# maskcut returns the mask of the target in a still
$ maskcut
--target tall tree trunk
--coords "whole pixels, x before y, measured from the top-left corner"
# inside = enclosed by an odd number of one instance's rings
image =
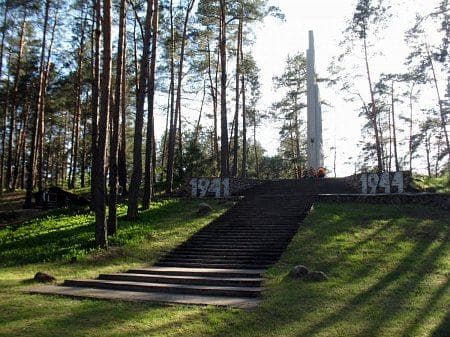
[[[9,2],[5,0],[3,11],[3,18],[1,30],[0,49],[0,79],[2,78],[3,72],[3,65],[4,47],[4,43],[6,34],[6,24],[8,16],[9,6]],[[6,114],[7,108],[4,111],[3,119],[2,117],[3,122],[1,126],[2,139],[1,144],[1,148],[2,154],[1,152],[0,167],[0,196],[3,192],[4,170],[4,150],[6,131],[6,122],[7,118]],[[8,95],[8,92],[5,93]]]
[[[127,44],[126,31],[126,25],[124,28],[124,37],[123,50],[124,48],[122,63],[122,76],[123,82],[121,88],[122,89],[121,96],[121,117],[120,136],[120,140],[118,154],[118,177],[119,185],[121,188],[121,193],[124,197],[127,193],[127,171],[126,148],[126,122],[127,120],[126,115],[127,99],[126,95],[127,91],[126,74],[126,48]]]
[[[392,128],[391,117],[391,113],[389,110],[388,115],[388,119],[389,141],[389,146],[388,163],[387,168],[389,172],[392,172]]]
[[[0,79],[2,78],[3,72],[3,62],[4,44],[6,33],[6,23],[8,18],[9,6],[10,2],[5,0],[4,4],[3,13],[3,18],[1,30],[0,47]]]
[[[26,189],[26,195],[24,207],[29,209],[32,205],[32,194],[34,182],[34,176],[35,160],[37,159],[40,170],[39,174],[39,190],[41,191],[43,187],[42,184],[42,165],[39,164],[39,154],[41,154],[39,146],[41,136],[43,132],[41,119],[43,116],[41,109],[44,103],[44,88],[46,83],[45,72],[45,58],[46,38],[50,0],[47,0],[45,7],[45,14],[43,34],[41,49],[39,76],[39,85],[37,102],[35,112],[31,122],[32,128],[30,146],[30,155],[28,163]],[[35,153],[37,147],[38,152],[37,156]]]
[[[82,104],[81,105],[82,97],[82,83],[83,65],[84,47],[84,43],[85,33],[84,33],[87,17],[85,16],[81,23],[80,37],[80,41],[77,58],[77,69],[75,85],[76,99],[74,122],[73,134],[72,159],[71,178],[69,182],[68,187],[71,189],[75,188],[78,164],[79,142],[80,125]],[[83,17],[83,10],[81,13],[81,17]]]
[[[28,120],[31,108],[30,105],[30,98],[31,97],[27,96],[26,101],[23,108],[22,117],[18,139],[16,150],[14,157],[14,168],[13,172],[12,183],[13,189],[15,189],[17,185],[17,181],[19,174],[19,167],[21,163],[22,155],[24,153],[26,140],[26,131],[24,131],[28,129]]]
[[[425,141],[426,159],[427,165],[427,169],[428,177],[431,177],[431,163],[430,159],[431,147],[430,141],[431,135],[426,130]]]
[[[85,115],[83,118],[83,127],[82,132],[83,136],[81,146],[81,152],[80,173],[80,186],[81,188],[85,188],[86,184],[86,148],[87,128],[87,118]]]
[[[377,117],[377,110],[375,101],[375,97],[373,89],[369,64],[368,58],[368,54],[367,43],[366,38],[364,38],[364,56],[366,68],[366,73],[369,86],[370,93],[371,99],[371,112],[369,117],[371,121],[374,132],[376,145],[377,159],[377,172],[383,172],[383,166],[382,151],[377,120],[376,115]]]
[[[147,8],[144,29],[143,50],[140,64],[139,85],[136,106],[135,132],[134,137],[133,160],[133,170],[131,178],[127,217],[131,220],[135,220],[138,215],[138,199],[142,176],[142,139],[144,119],[144,107],[149,65],[149,58],[151,37],[152,19],[152,0],[147,0]]]
[[[42,84],[39,85],[40,90],[38,96],[38,116],[37,139],[37,182],[38,190],[42,191],[44,187],[44,148],[45,126],[45,99],[47,79],[47,67],[45,63],[45,58],[46,38],[48,26],[49,11],[50,5],[51,0],[47,0],[45,7],[44,27],[43,34],[42,47],[41,56],[43,61],[42,66]]]
[[[118,160],[119,126],[119,122],[122,103],[122,91],[123,93],[122,87],[125,81],[123,69],[124,65],[123,62],[124,58],[123,58],[125,43],[126,11],[126,0],[121,0],[120,3],[119,28],[119,33],[117,59],[115,90],[115,103],[111,112],[111,138],[110,145],[109,168],[109,196],[108,201],[109,205],[108,222],[108,235],[115,235],[117,230],[117,193],[118,171]]]
[[[6,142],[7,124],[8,120],[7,120],[10,96],[10,71],[8,71],[5,93],[6,97],[5,99],[4,110],[3,118],[2,129],[1,147],[2,151],[0,159],[0,194],[2,194],[5,187],[5,170],[4,172],[5,166],[5,152]],[[11,52],[8,57],[8,70],[11,66]]]
[[[152,34],[152,38],[151,59],[149,76],[148,81],[148,95],[147,99],[148,107],[148,111],[147,130],[145,166],[143,203],[143,209],[148,209],[150,206],[151,199],[153,192],[153,170],[154,168],[153,157],[155,153],[154,118],[154,107],[155,85],[156,60],[157,52],[158,22],[159,11],[158,10],[158,0],[153,0]]]
[[[245,78],[245,74],[241,74],[242,106],[242,144],[242,177],[245,178],[247,177],[247,160],[248,156],[247,141],[247,122],[246,99],[246,93]],[[241,29],[241,37],[240,35],[241,43],[241,61],[244,62],[243,45],[243,33]]]
[[[107,131],[110,105],[111,75],[111,0],[103,0],[101,25],[103,34],[102,72],[100,82],[100,98],[98,124],[98,136],[96,156],[94,157],[96,172],[94,173],[96,182],[94,204],[95,202],[95,237],[97,245],[105,248],[108,247],[106,217],[106,211],[105,164],[106,145]]]
[[[218,144],[218,126],[217,117],[218,103],[217,86],[218,68],[219,62],[216,62],[215,69],[215,73],[214,82],[213,79],[211,65],[211,57],[210,42],[208,38],[207,42],[208,64],[208,74],[210,85],[210,94],[212,99],[213,107],[213,145],[212,150],[213,156],[213,160],[216,164],[215,167],[216,167],[215,171],[218,172],[220,169],[220,160]]]
[[[237,40],[236,59],[235,90],[235,113],[234,120],[235,118],[234,127],[234,135],[233,164],[231,174],[233,177],[237,177],[238,171],[238,161],[239,139],[239,120],[240,92],[241,94],[240,85],[241,63],[241,45],[242,41],[241,39],[241,35],[243,20],[241,15],[238,25]]]
[[[97,197],[96,195],[97,191],[98,179],[97,175],[98,171],[97,164],[98,166],[98,129],[99,107],[100,72],[100,53],[101,31],[101,11],[100,0],[93,0],[93,15],[94,19],[92,25],[92,40],[93,42],[91,47],[92,63],[92,87],[91,110],[92,135],[91,136],[91,197],[92,203],[91,207],[95,211]]]
[[[256,124],[256,114],[254,111],[253,116],[253,139],[254,147],[255,165],[256,177],[258,178],[260,177],[259,166],[259,161],[257,149],[256,130],[257,125]]]
[[[175,67],[174,63],[175,43],[174,21],[173,10],[173,1],[171,0],[170,3],[170,32],[171,36],[170,41],[170,84],[169,88],[170,102],[170,111],[167,112],[170,114],[169,121],[169,128],[167,156],[166,187],[166,193],[171,193],[173,189],[173,175],[174,165],[175,147],[176,125],[177,121],[175,113]]]
[[[391,86],[391,108],[392,118],[393,138],[394,153],[395,163],[395,167],[397,172],[400,171],[399,160],[398,161],[397,141],[396,131],[395,114],[395,107],[394,86],[394,81],[392,81]]]
[[[409,108],[410,112],[409,131],[409,169],[412,174],[412,172],[413,146],[413,91],[415,84],[413,83],[410,89],[409,96]]]
[[[14,190],[14,186],[12,185],[13,171],[13,150],[15,141],[14,136],[16,127],[17,101],[19,81],[20,75],[25,42],[26,13],[24,10],[24,14],[19,35],[19,48],[16,66],[14,76],[14,80],[12,96],[11,103],[11,111],[9,123],[8,144],[7,155],[5,180],[9,190]]]
[[[229,177],[229,164],[228,141],[227,112],[227,93],[226,95],[227,87],[227,40],[226,36],[227,32],[227,24],[226,20],[227,4],[226,0],[220,0],[220,42],[219,46],[220,52],[221,78],[221,148],[221,177]]]
[[[166,163],[168,144],[169,122],[170,113],[171,105],[172,89],[172,82],[169,87],[167,98],[166,117],[164,133],[162,141],[161,158],[161,168],[163,172],[166,167],[165,163]],[[162,174],[164,173],[161,173],[161,180],[162,178]]]

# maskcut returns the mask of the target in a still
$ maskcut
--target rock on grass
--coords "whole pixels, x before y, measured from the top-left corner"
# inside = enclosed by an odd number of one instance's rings
[[[211,206],[205,203],[201,203],[199,206],[198,213],[200,215],[206,215],[212,212],[213,210]]]
[[[46,283],[55,282],[56,280],[57,279],[53,276],[47,273],[43,272],[37,272],[34,277],[34,280],[41,283]]]

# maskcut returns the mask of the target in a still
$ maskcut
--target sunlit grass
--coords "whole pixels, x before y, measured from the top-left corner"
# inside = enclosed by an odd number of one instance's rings
[[[268,282],[262,306],[254,312],[208,307],[174,306],[72,299],[28,294],[23,292],[29,284],[28,280],[37,270],[46,270],[57,276],[59,280],[69,277],[94,277],[100,272],[121,270],[154,260],[161,254],[183,240],[219,213],[202,219],[195,215],[196,202],[174,201],[156,207],[147,213],[135,224],[121,222],[121,230],[115,242],[116,247],[107,252],[94,251],[82,253],[77,264],[70,264],[63,258],[47,263],[30,263],[20,266],[2,267],[0,271],[0,336],[214,336],[406,336],[448,336],[449,324],[450,285],[449,281],[450,263],[449,228],[450,217],[448,211],[428,207],[345,204],[318,204],[306,220],[279,263],[267,272]],[[293,280],[287,275],[295,264],[304,264],[315,270],[322,270],[330,276],[328,282],[316,283]],[[219,205],[212,204],[220,211]]]
[[[418,176],[414,176],[413,183],[416,187],[422,191],[434,192],[445,193],[450,193],[450,177],[448,173],[439,177]]]

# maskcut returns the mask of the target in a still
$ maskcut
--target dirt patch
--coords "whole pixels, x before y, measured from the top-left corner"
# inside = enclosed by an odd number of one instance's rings
[[[10,192],[8,193],[4,193],[0,198],[0,228],[7,226],[15,225],[19,225],[27,221],[42,215],[48,211],[41,209],[37,208],[33,209],[23,209],[23,205],[25,200],[25,192]]]

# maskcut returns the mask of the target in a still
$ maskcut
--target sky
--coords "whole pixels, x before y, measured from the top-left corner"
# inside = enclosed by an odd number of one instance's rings
[[[343,38],[343,32],[354,11],[356,0],[269,0],[269,5],[278,6],[285,15],[285,21],[270,17],[265,20],[254,28],[256,42],[250,47],[260,69],[260,77],[262,97],[258,107],[261,111],[269,111],[272,104],[282,98],[283,93],[274,89],[272,77],[282,73],[287,56],[299,52],[306,52],[308,45],[308,31],[312,30],[315,36],[316,70],[319,78],[327,78],[329,75],[327,70],[333,58],[341,53],[342,49],[338,46]],[[338,91],[336,87],[328,87],[324,82],[319,84],[322,99],[330,105],[323,106],[323,150],[325,157],[325,166],[332,176],[334,152],[331,148],[336,147],[337,176],[346,176],[355,173],[355,163],[360,152],[357,144],[363,140],[361,132],[362,125],[367,121],[358,116],[358,104],[346,101],[344,93]],[[371,69],[374,82],[376,82],[380,73],[400,73],[406,70],[403,62],[410,51],[404,41],[405,31],[412,27],[416,13],[430,13],[437,0],[396,0],[391,12],[394,14],[386,28],[378,36],[374,44],[378,53],[370,59]],[[279,144],[279,131],[272,121],[267,121],[258,128],[257,139],[267,151],[266,155],[276,155]],[[183,103],[184,115],[190,125],[197,118],[201,96],[201,92]],[[165,112],[161,110],[155,117],[157,138],[163,135],[166,118]],[[356,51],[341,65],[348,69],[354,64],[361,64],[363,60]],[[366,80],[354,78],[355,85],[366,98],[370,94]],[[422,107],[430,108],[430,102],[435,102],[432,91],[424,95],[417,112]],[[166,106],[167,96],[160,92],[157,99],[159,106]],[[405,156],[407,148],[405,139],[399,141],[404,143],[400,148],[400,156]],[[415,165],[420,173],[425,171],[425,163],[417,161]],[[397,109],[399,114],[406,113],[407,106],[404,104]],[[234,102],[230,101],[230,119]],[[427,37],[431,40],[439,37],[436,35]],[[442,93],[446,81],[441,81]]]
[[[342,33],[346,27],[346,23],[352,16],[356,0],[271,0],[269,4],[278,6],[286,17],[284,22],[273,18],[268,18],[256,30],[256,42],[253,48],[253,53],[261,70],[262,95],[261,108],[267,108],[280,97],[280,93],[275,91],[272,85],[272,76],[282,73],[286,56],[300,51],[305,53],[308,46],[308,31],[313,29],[315,37],[316,61],[316,71],[319,77],[327,77],[327,69],[333,57],[340,53],[338,44],[342,39]],[[361,126],[364,120],[358,117],[358,113],[355,106],[345,101],[343,95],[334,88],[328,88],[325,83],[320,85],[321,98],[331,104],[331,107],[323,106],[323,122],[325,166],[331,170],[334,155],[330,148],[336,145],[338,149],[337,154],[337,176],[344,176],[354,173],[354,165],[347,163],[349,157],[356,157],[358,153],[357,144],[361,139]],[[383,55],[379,55],[371,60],[372,71],[375,76],[379,73],[399,72],[404,68],[403,63],[409,51],[404,42],[404,32],[411,27],[416,12],[425,13],[429,11],[434,1],[424,0],[408,1],[401,2],[399,7],[393,8],[393,12],[402,13],[393,17],[389,23],[389,28],[383,31],[377,44],[377,49],[381,50]],[[258,138],[269,155],[275,155],[278,145],[278,132],[268,123],[260,128]],[[364,81],[358,85],[362,90],[368,87]]]

